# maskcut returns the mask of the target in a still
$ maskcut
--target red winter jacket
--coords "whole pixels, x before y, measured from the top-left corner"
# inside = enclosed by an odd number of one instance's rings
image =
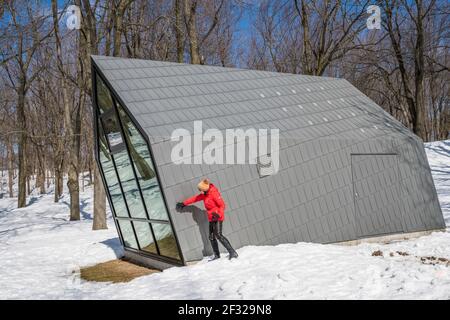
[[[225,204],[218,189],[211,183],[209,189],[205,194],[202,193],[187,199],[183,203],[185,206],[189,205],[199,201],[204,201],[204,205],[207,211],[208,219],[210,222],[213,221],[213,213],[217,213],[219,216],[218,221],[224,221],[224,214]]]

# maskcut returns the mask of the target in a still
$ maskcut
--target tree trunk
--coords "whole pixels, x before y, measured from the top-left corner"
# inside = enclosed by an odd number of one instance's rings
[[[54,201],[56,204],[59,200],[62,194],[63,190],[63,176],[62,171],[60,168],[56,167],[54,173],[54,185],[55,183],[54,191]]]
[[[30,195],[31,193],[31,179],[29,174],[27,174],[26,179],[27,191],[27,195]]]
[[[69,190],[70,198],[70,219],[71,221],[75,221],[80,220],[79,189],[78,172],[76,168],[71,164],[68,173],[68,180],[67,185]]]
[[[19,164],[18,167],[19,171],[18,184],[18,208],[22,208],[26,206],[26,169],[26,159],[25,159],[27,143],[26,127],[25,108],[25,83],[24,79],[21,79],[21,84],[18,93],[17,114],[18,118],[18,122],[20,130],[19,138],[18,153],[18,160]]]
[[[98,169],[96,163],[94,165],[94,209],[93,226],[93,230],[107,229],[106,216],[106,196],[102,180]]]
[[[70,106],[68,94],[68,86],[66,78],[66,74],[62,58],[62,51],[61,42],[59,34],[59,22],[57,8],[57,0],[52,0],[53,25],[55,37],[56,54],[56,58],[59,71],[61,74],[61,79],[60,83],[62,91],[62,95],[64,107],[64,116],[65,140],[68,145],[69,160],[68,163],[68,180],[67,184],[70,196],[70,220],[80,220],[79,190],[78,169],[77,136],[74,135],[71,112],[72,113]]]
[[[201,64],[201,61],[199,51],[199,47],[197,30],[196,25],[196,14],[197,0],[193,0],[192,3],[188,0],[184,0],[184,5],[186,24],[187,32],[189,37],[190,49],[191,64]]]
[[[427,137],[425,127],[425,112],[424,85],[424,35],[423,24],[422,1],[418,1],[417,4],[417,24],[416,22],[417,32],[416,41],[414,63],[415,61],[415,116],[413,119],[413,129],[414,133],[420,137],[425,141],[427,141]]]
[[[1,196],[3,195],[4,187],[4,181],[3,181],[5,173],[4,171],[5,167],[5,163],[4,162],[5,158],[3,156],[2,158],[2,162],[1,166],[2,170],[1,175],[0,187],[0,191],[2,195]]]
[[[184,61],[184,41],[183,37],[182,20],[181,9],[180,5],[181,5],[180,0],[175,0],[174,2],[175,22],[174,29],[176,37],[177,53],[177,62],[179,63],[183,63]]]
[[[71,220],[80,220],[79,181],[79,156],[81,144],[81,111],[83,107],[83,103],[80,101],[77,112],[75,118],[75,129],[76,130],[72,131],[72,136],[69,138],[71,142],[70,157],[69,169],[68,176],[68,180],[67,184],[69,189],[71,201]],[[83,92],[81,95],[81,100],[83,99]]]
[[[46,179],[45,174],[46,170],[45,169],[45,157],[43,154],[42,150],[38,149],[37,152],[37,158],[36,156],[37,162],[37,169],[36,184],[36,188],[39,188],[39,192],[40,194],[44,194],[46,193],[45,182]]]
[[[50,181],[51,177],[51,172],[50,170],[46,170],[47,187],[48,188],[50,188],[51,184],[51,179]]]
[[[63,182],[64,160],[63,152],[62,148],[64,147],[61,142],[62,138],[58,138],[58,140],[56,143],[56,149],[54,159],[54,183],[55,187],[54,202],[58,202],[60,198],[63,193]]]
[[[88,178],[89,176],[89,181],[88,185],[92,185],[93,181],[92,168],[92,159],[93,158],[89,157],[90,158],[88,162],[89,163],[88,167],[89,166],[88,170],[89,173]]]
[[[98,50],[95,15],[90,6],[90,2],[87,0],[83,0],[84,8],[86,12],[86,18],[87,22],[82,28],[84,31],[87,27],[90,37],[85,40],[81,37],[79,39],[79,51],[80,61],[84,68],[84,70],[88,70],[82,75],[86,78],[79,78],[78,81],[84,85],[83,88],[88,94],[91,94],[92,90],[90,79],[90,63],[89,54],[97,54]],[[92,154],[90,154],[88,162],[89,161],[90,182],[92,185],[92,168],[94,171],[94,207],[93,228],[94,230],[105,229],[107,228],[106,219],[106,197],[101,178],[98,172],[97,166],[93,159]],[[119,28],[115,25],[117,33],[114,33],[114,55],[116,55],[120,52],[121,25]],[[110,12],[107,20],[112,23],[115,19],[115,15],[114,14],[116,9],[114,3],[108,2],[109,6],[113,9],[108,11]],[[109,45],[110,47],[110,34],[108,31],[106,38],[106,55],[110,54]],[[124,5],[120,10],[124,11],[126,6],[122,0],[120,6]]]
[[[113,12],[115,11],[110,9],[111,10],[107,10],[107,16],[106,20],[107,20],[106,24],[105,37],[104,44],[105,42],[104,49],[104,53],[107,57],[111,55],[111,30],[114,23]],[[110,2],[107,2],[109,7],[110,6],[114,7],[114,4]]]
[[[45,194],[46,193],[45,180],[45,168],[41,168],[43,167],[39,168],[39,178],[40,182],[39,187],[40,190],[39,191],[41,195]]]
[[[121,46],[122,42],[123,26],[123,19],[125,12],[126,9],[131,2],[130,0],[120,0],[118,6],[113,5],[114,28],[113,31],[113,56],[117,57],[120,56]]]
[[[302,36],[303,40],[302,53],[302,68],[303,74],[312,75],[314,74],[313,69],[312,62],[312,58],[311,58],[313,54],[311,44],[310,32],[309,27],[309,16],[308,18],[309,13],[307,9],[304,1],[301,1],[301,5],[299,8],[298,0],[295,1],[296,8],[301,20],[302,28]]]
[[[7,144],[7,158],[8,178],[8,184],[9,196],[11,199],[14,195],[13,189],[14,181],[14,153],[13,148],[12,137],[8,137]]]

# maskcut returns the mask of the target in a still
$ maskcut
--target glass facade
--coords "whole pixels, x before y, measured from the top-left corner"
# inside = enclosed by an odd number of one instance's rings
[[[97,125],[98,157],[114,217],[117,221],[118,230],[125,248],[139,251],[146,254],[180,262],[181,258],[178,245],[175,238],[154,166],[149,146],[122,106],[116,101],[105,83],[99,75],[95,74],[97,117]]]

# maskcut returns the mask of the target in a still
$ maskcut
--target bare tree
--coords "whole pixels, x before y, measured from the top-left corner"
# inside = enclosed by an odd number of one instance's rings
[[[97,23],[95,13],[97,10],[97,4],[92,6],[89,0],[77,0],[77,4],[82,8],[83,20],[86,22],[82,25],[81,34],[79,38],[79,49],[78,53],[79,59],[78,86],[82,92],[85,92],[89,98],[92,94],[91,73],[91,66],[90,55],[98,54],[98,36]],[[91,161],[89,161],[89,167],[93,162],[94,172],[94,197],[93,230],[107,229],[106,216],[106,195],[97,165],[92,156],[92,148],[88,148]],[[93,142],[94,136],[86,140],[93,148]],[[85,136],[90,136],[93,134],[93,130],[89,130],[90,134]],[[81,139],[81,127],[78,134]],[[119,50],[121,48],[115,48],[115,50]],[[91,117],[91,126],[93,125]]]
[[[6,53],[2,55],[9,57],[5,60],[4,67],[7,73],[11,86],[15,89],[17,96],[17,122],[19,134],[18,145],[19,178],[18,179],[18,208],[26,207],[26,157],[27,141],[26,99],[27,93],[33,81],[39,76],[40,72],[39,68],[33,68],[32,62],[43,40],[48,37],[49,33],[43,35],[40,31],[45,23],[45,17],[36,13],[36,8],[37,4],[32,1],[7,1],[6,8],[10,16],[9,36],[13,37],[17,40],[13,42],[6,41]]]
[[[69,101],[69,85],[68,80],[69,74],[63,61],[63,56],[62,47],[59,29],[59,18],[56,0],[52,0],[52,12],[56,54],[56,62],[60,77],[59,83],[62,94],[62,100],[64,108],[64,132],[66,145],[68,152],[68,180],[67,185],[69,189],[70,197],[70,220],[80,220],[79,190],[78,157],[77,142],[77,136],[75,135],[73,125],[79,123],[78,118],[74,121],[72,118],[72,111],[71,101]],[[76,115],[79,111],[79,108],[76,109]]]
[[[202,64],[205,62],[205,58],[200,55],[200,50],[205,41],[206,41],[218,24],[219,22],[219,16],[225,0],[221,0],[216,4],[217,1],[212,1],[209,3],[213,3],[214,10],[213,11],[212,20],[205,29],[205,32],[201,35],[199,34],[197,25],[198,15],[198,7],[200,2],[197,0],[184,0],[184,15],[187,33],[189,41],[189,46],[190,60],[191,64]],[[205,5],[208,2],[202,2],[201,4]]]
[[[181,0],[174,0],[174,13],[175,17],[174,21],[174,30],[176,37],[177,62],[181,63],[184,62],[184,32],[182,20],[183,20],[181,4]]]
[[[15,141],[15,137],[14,133],[15,129],[15,116],[14,99],[13,90],[9,87],[2,85],[0,89],[2,93],[2,100],[0,101],[1,113],[1,133],[0,137],[2,140],[6,150],[6,166],[8,178],[8,193],[10,198],[14,197],[13,185],[15,176],[14,175],[15,163],[14,165],[15,156],[14,149]],[[4,79],[2,79],[2,83],[4,83]]]
[[[116,1],[113,1],[112,10],[112,15],[114,23],[113,32],[113,56],[120,56],[120,52],[122,43],[122,37],[124,29],[123,22],[125,12],[128,7],[135,0],[120,0]]]
[[[366,8],[369,1],[344,1],[336,0],[314,1],[295,0],[295,7],[301,21],[303,46],[302,47],[302,71],[304,74],[317,75],[323,75],[327,68],[335,61],[340,59],[351,51],[359,47],[357,37],[366,26],[365,20]]]

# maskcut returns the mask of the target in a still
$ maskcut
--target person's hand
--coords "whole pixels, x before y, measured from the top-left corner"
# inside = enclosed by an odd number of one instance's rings
[[[220,215],[218,213],[214,212],[212,214],[212,221],[214,222],[219,221],[220,217]]]
[[[176,207],[177,210],[180,210],[184,208],[185,206],[183,202],[177,202]]]

